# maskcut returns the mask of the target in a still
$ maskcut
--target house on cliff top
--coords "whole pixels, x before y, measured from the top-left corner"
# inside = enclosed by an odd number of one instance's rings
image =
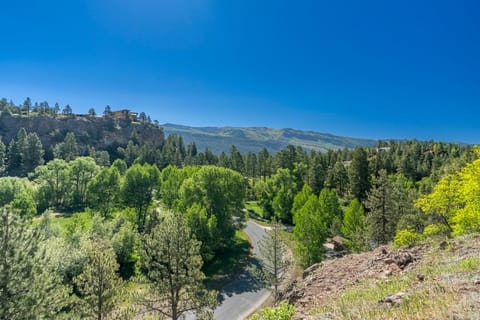
[[[122,110],[115,111],[111,111],[104,115],[106,117],[117,119],[126,120],[137,121],[138,119],[138,113],[134,112],[129,111],[131,110],[126,109],[122,109]]]

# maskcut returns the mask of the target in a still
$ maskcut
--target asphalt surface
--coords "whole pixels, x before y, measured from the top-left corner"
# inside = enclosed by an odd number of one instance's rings
[[[260,307],[263,302],[269,297],[270,291],[266,289],[259,283],[255,280],[255,276],[250,272],[250,268],[248,268],[224,288],[219,294],[220,305],[214,310],[214,319],[219,320],[243,320]],[[265,233],[265,228],[249,220],[248,219],[244,230],[251,240],[253,248],[255,254],[252,260],[252,264],[259,264],[258,256],[260,256],[258,243],[263,237]],[[188,315],[186,319],[190,320],[195,319],[193,315]]]
[[[266,289],[256,281],[254,276],[247,269],[236,279],[224,288],[220,293],[221,306],[217,307],[214,313],[214,318],[218,320],[223,320],[244,319],[260,307],[263,302],[269,297],[270,291]],[[258,244],[265,234],[265,228],[249,220],[248,219],[244,230],[251,240],[255,255],[252,264],[259,264],[257,258],[260,256]]]

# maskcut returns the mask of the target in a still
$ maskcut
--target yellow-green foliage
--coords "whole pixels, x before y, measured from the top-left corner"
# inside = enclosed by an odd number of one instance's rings
[[[290,320],[293,316],[295,314],[295,310],[293,306],[285,302],[282,302],[278,307],[272,308],[266,308],[261,311],[260,314],[253,315],[250,319],[251,320]]]
[[[423,235],[426,237],[430,237],[435,236],[444,235],[448,234],[448,229],[445,225],[439,224],[433,224],[426,226],[423,232]]]
[[[471,233],[480,231],[480,148],[475,148],[477,159],[467,165],[457,173],[448,175],[442,178],[434,188],[433,192],[418,199],[415,205],[427,214],[434,214],[440,217],[443,221],[445,226],[456,235]]]
[[[411,247],[416,245],[423,239],[422,235],[414,232],[414,231],[404,229],[398,231],[394,239],[394,246],[398,248],[399,247]]]

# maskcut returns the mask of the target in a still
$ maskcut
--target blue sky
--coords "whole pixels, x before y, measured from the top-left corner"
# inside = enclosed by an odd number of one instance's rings
[[[20,102],[28,95],[34,101],[59,102],[62,106],[69,103],[78,114],[93,106],[100,113],[108,103],[113,109],[124,108],[146,112],[159,121],[198,126],[253,126],[292,127],[349,136],[373,138],[414,138],[480,143],[480,2],[475,0],[352,1],[188,0],[80,0],[74,1],[3,1],[0,23],[0,96]]]

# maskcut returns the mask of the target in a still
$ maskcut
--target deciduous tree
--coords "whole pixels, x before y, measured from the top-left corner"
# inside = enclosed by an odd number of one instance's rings
[[[318,199],[315,195],[311,195],[308,200],[302,208],[298,210],[295,219],[296,224],[294,228],[294,236],[297,241],[299,253],[301,257],[301,262],[305,267],[321,260],[323,251],[323,244],[327,237],[327,229],[325,219],[321,213],[320,206]]]
[[[350,203],[347,209],[346,209],[341,230],[343,235],[348,239],[348,244],[347,244],[351,251],[356,252],[360,252],[366,250],[368,247],[368,230],[366,218],[364,209],[362,204],[355,197]]]

